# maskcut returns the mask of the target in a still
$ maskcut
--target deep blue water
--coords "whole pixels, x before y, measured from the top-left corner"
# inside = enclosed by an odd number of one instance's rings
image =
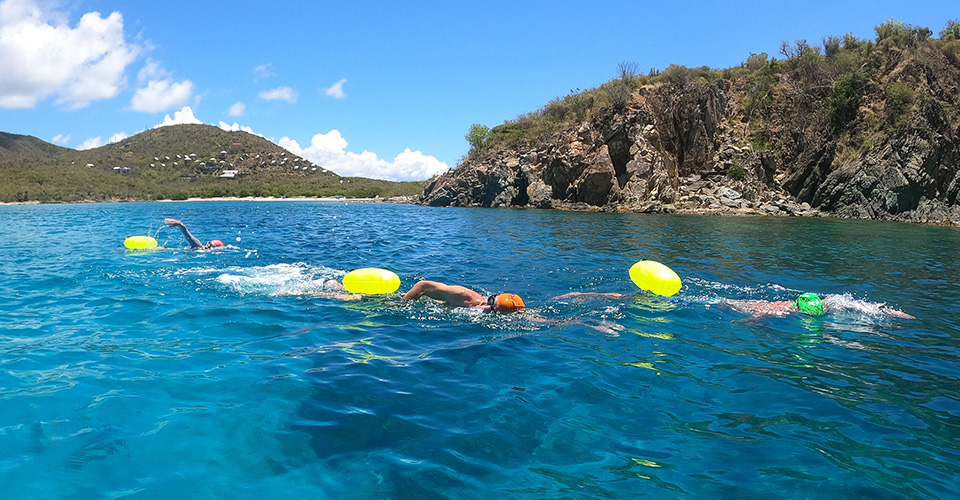
[[[178,203],[0,206],[0,481],[3,499],[507,498],[518,499],[609,498],[952,498],[960,488],[960,263],[960,229],[825,219],[668,216],[481,209],[435,209],[403,205],[320,202],[187,202]],[[316,289],[323,280],[366,266],[387,267],[402,277],[401,293],[422,278],[462,284],[486,293],[511,291],[524,296],[529,312],[498,316],[391,297],[354,302],[281,293]],[[640,293],[628,301],[551,299],[571,291],[632,292],[627,269],[643,257],[667,264],[685,280],[680,294],[667,300]],[[752,318],[720,304],[725,299],[790,300],[801,291],[843,295],[848,305],[818,318],[799,316]],[[220,238],[231,246],[217,252],[190,252],[178,231],[162,226],[163,217],[180,217],[201,240]],[[154,234],[166,249],[144,253],[124,252],[122,240],[135,234]],[[891,318],[854,305],[885,303],[917,316],[915,320]]]

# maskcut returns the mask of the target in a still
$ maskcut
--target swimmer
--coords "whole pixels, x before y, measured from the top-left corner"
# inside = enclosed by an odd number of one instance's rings
[[[626,328],[614,322],[603,320],[596,324],[591,324],[577,318],[562,320],[547,318],[537,313],[525,309],[525,305],[522,299],[516,294],[504,293],[494,295],[484,299],[482,295],[473,290],[457,285],[450,285],[433,281],[420,281],[413,286],[401,300],[405,301],[414,300],[424,296],[454,307],[476,308],[489,312],[509,312],[522,311],[524,319],[537,323],[560,326],[573,325],[581,325],[611,336],[618,336]]]
[[[169,226],[179,227],[183,235],[191,246],[191,249],[201,250],[224,246],[224,244],[221,240],[217,239],[212,240],[206,244],[204,244],[198,239],[190,233],[190,232],[181,221],[171,218],[165,218],[164,223]]]
[[[728,300],[723,302],[737,311],[751,314],[753,317],[772,316],[782,317],[797,312],[812,316],[821,316],[827,311],[840,308],[840,299],[844,296],[828,295],[822,300],[815,294],[807,292],[800,295],[793,301],[736,300]],[[906,319],[915,319],[915,317],[900,310],[888,307],[884,304],[870,304],[860,301],[854,301],[858,304],[856,308],[865,312],[880,313],[888,316]]]
[[[511,312],[523,309],[526,305],[518,295],[506,293],[497,294],[485,299],[481,294],[462,286],[456,285],[450,285],[433,281],[419,281],[403,296],[402,301],[415,300],[425,296],[454,307],[467,307],[499,312]]]
[[[814,293],[804,293],[793,301],[737,300],[732,299],[724,300],[723,303],[740,312],[748,313],[755,317],[770,316],[778,316],[782,317],[797,312],[813,316],[819,316],[830,310],[853,309],[868,313],[880,314],[905,319],[915,319],[914,316],[900,310],[889,307],[884,304],[874,304],[852,299],[843,295],[827,295],[822,300]],[[622,301],[630,300],[635,294],[612,292],[607,293],[597,292],[571,292],[551,299],[581,301],[591,299]]]

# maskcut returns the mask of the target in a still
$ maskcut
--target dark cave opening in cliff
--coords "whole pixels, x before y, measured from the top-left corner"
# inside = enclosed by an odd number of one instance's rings
[[[610,158],[613,164],[619,188],[623,188],[629,180],[630,176],[627,170],[627,165],[631,159],[630,152],[631,143],[628,138],[625,131],[622,127],[608,140],[607,144]]]

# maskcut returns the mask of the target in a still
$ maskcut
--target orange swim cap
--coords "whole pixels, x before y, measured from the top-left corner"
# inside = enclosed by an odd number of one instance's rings
[[[501,312],[511,312],[523,309],[525,305],[522,299],[517,294],[503,293],[502,294],[494,295],[488,298],[488,303],[494,311]]]

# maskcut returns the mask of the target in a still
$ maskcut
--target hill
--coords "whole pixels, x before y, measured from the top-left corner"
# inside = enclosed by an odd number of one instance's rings
[[[47,143],[34,137],[0,132],[0,164],[8,162],[20,162],[24,161],[37,162],[44,161],[45,158],[55,157],[69,150],[66,148]]]
[[[781,59],[764,54],[751,54],[741,66],[722,70],[676,66],[638,76],[632,63],[621,64],[619,77],[598,87],[559,98],[540,109],[490,129],[475,124],[466,135],[472,150],[457,168],[427,183],[417,202],[430,205],[520,206],[618,211],[713,213],[825,214],[846,217],[960,224],[960,23],[951,20],[935,39],[930,29],[893,20],[876,27],[876,40],[858,39],[852,35],[824,37],[822,47],[809,45],[805,40],[782,44]]]
[[[173,125],[145,131],[118,143],[83,151],[60,147],[29,136],[0,133],[0,202],[28,202],[121,201],[200,198],[227,196],[311,196],[380,197],[410,196],[420,192],[423,182],[393,182],[369,179],[342,177],[291,153],[264,138],[244,132],[229,132],[209,125]]]

